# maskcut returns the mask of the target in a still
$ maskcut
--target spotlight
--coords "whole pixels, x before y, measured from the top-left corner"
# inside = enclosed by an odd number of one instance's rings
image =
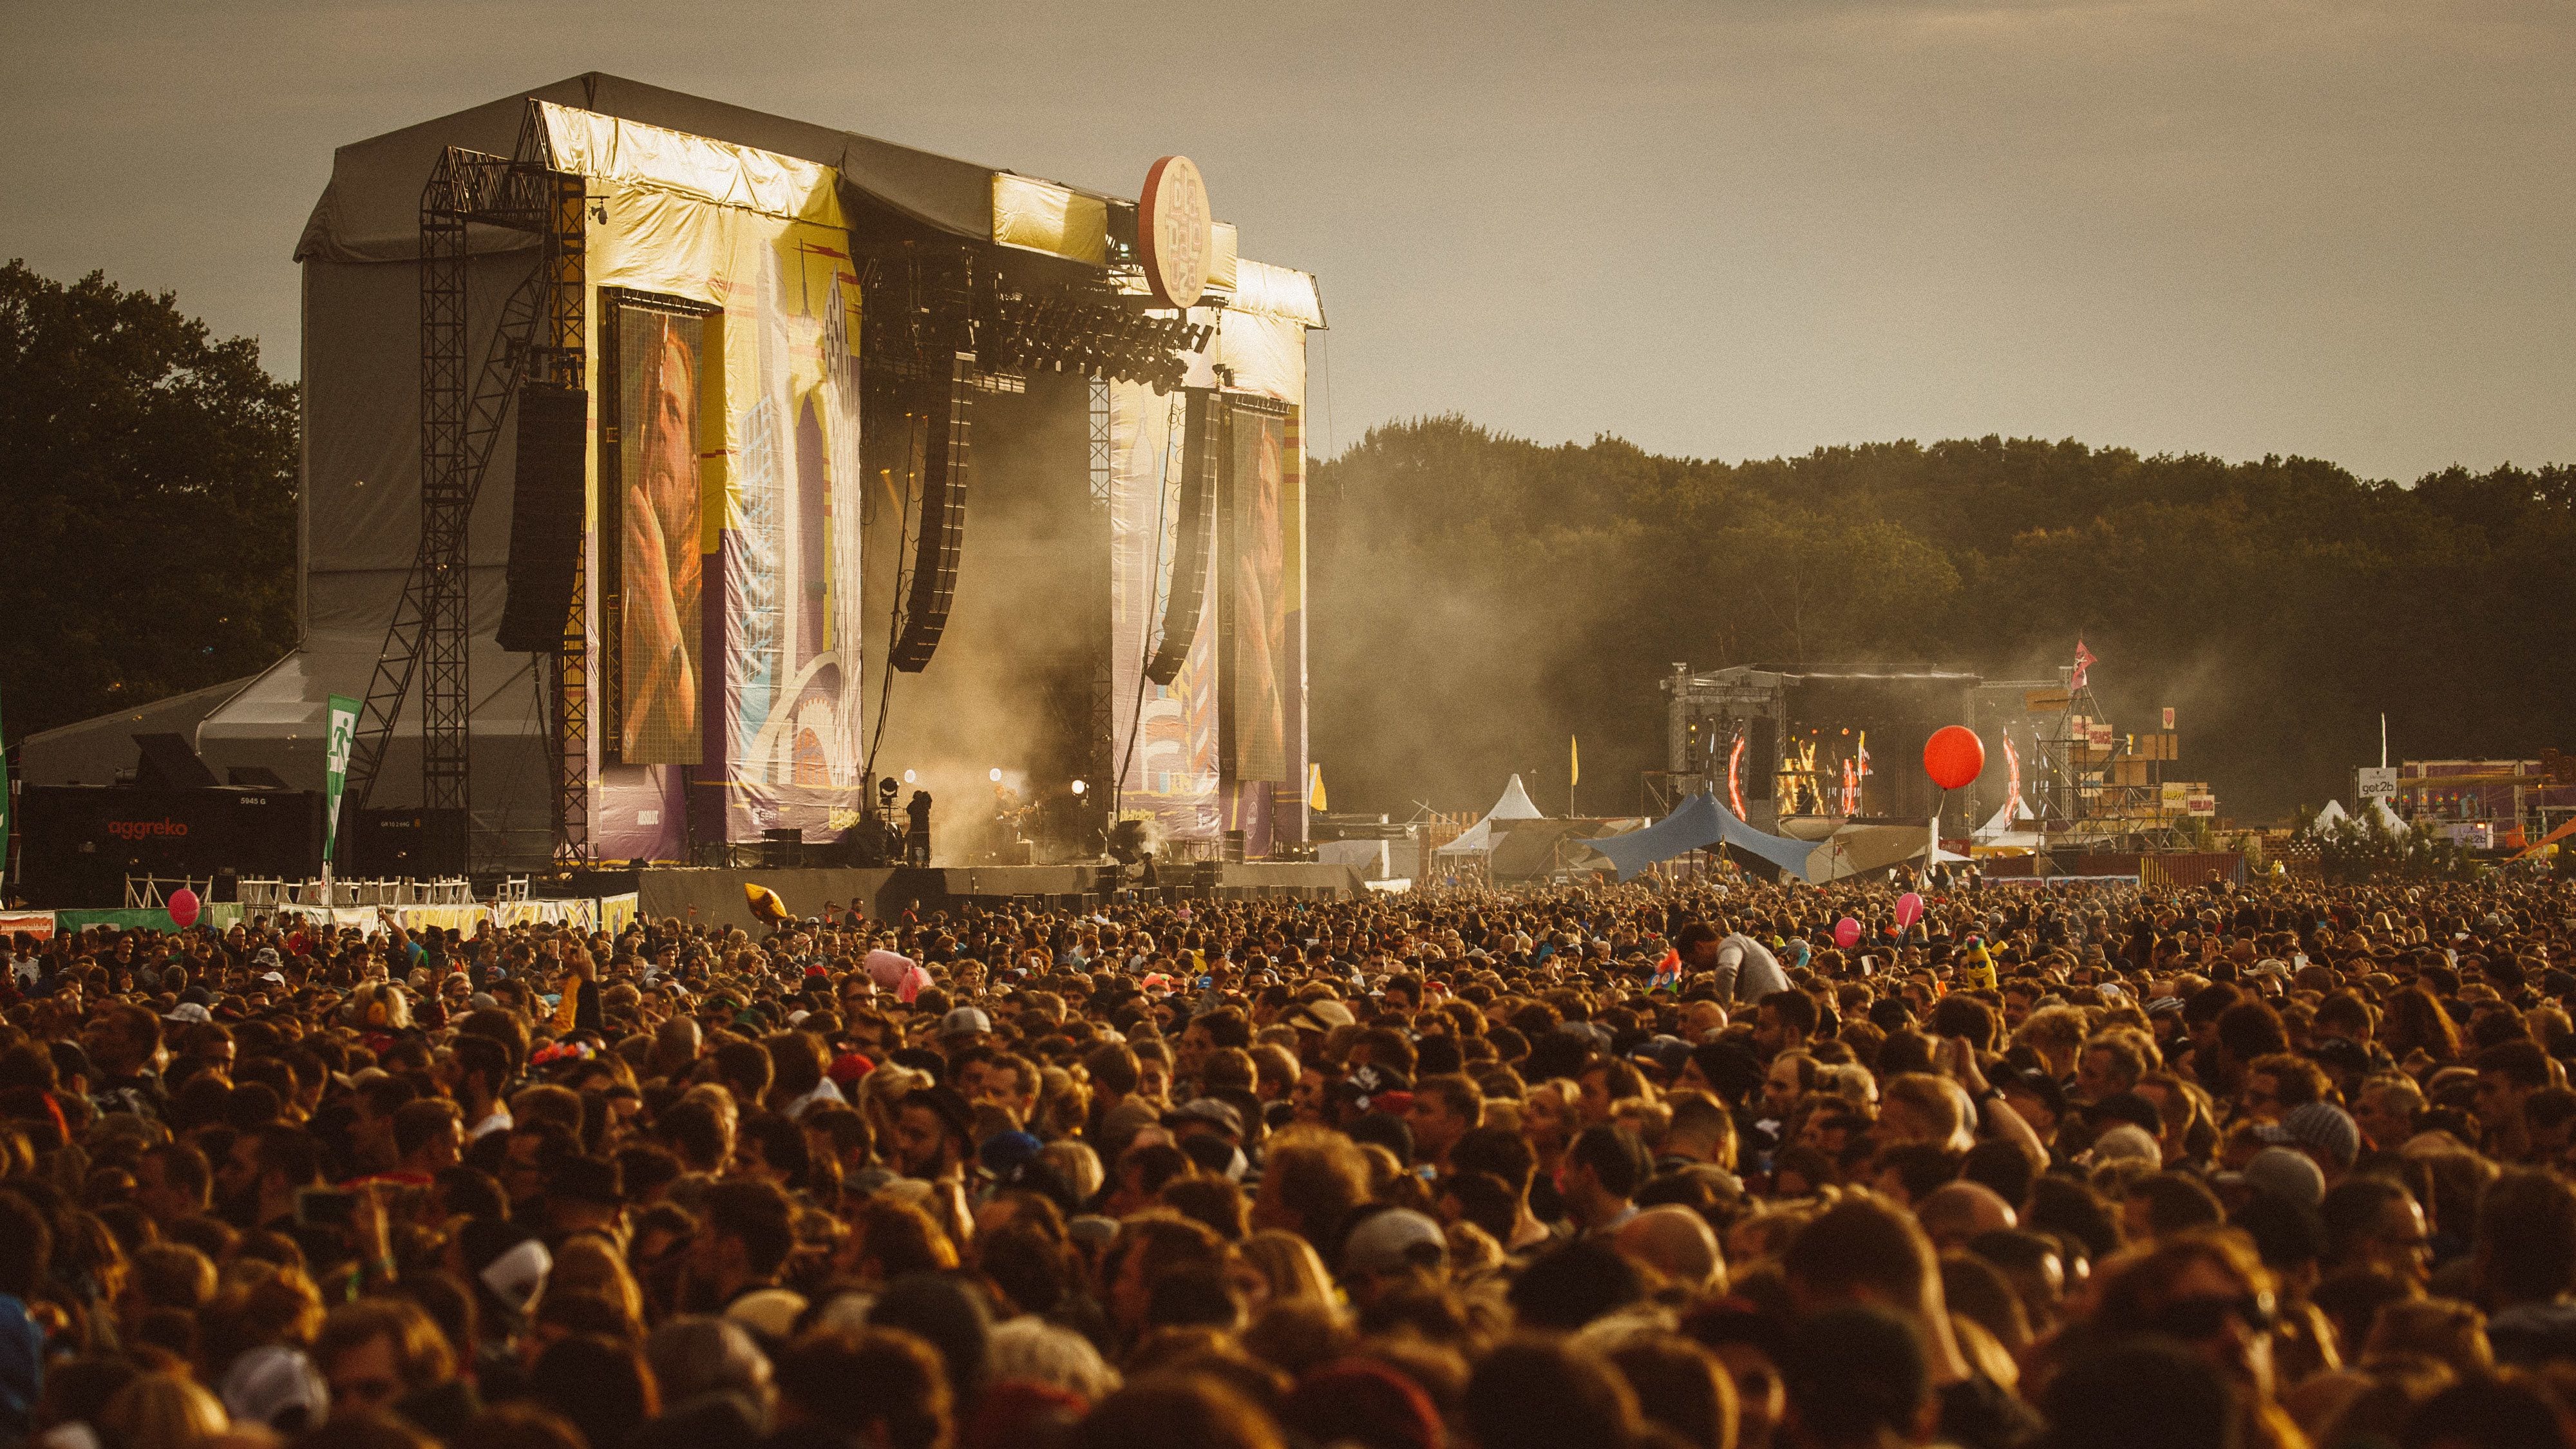
[[[1087,789],[1086,782],[1077,778],[1071,784],[1072,793],[1078,797],[1084,795]]]
[[[998,767],[994,767],[988,773],[988,778],[990,782],[998,784],[1003,780],[1003,771]]]
[[[917,782],[916,772],[911,769],[907,769],[903,774],[903,782],[906,784],[913,784]]]

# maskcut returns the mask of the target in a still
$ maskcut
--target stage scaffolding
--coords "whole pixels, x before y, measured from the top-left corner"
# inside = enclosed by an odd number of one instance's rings
[[[440,866],[470,871],[475,855],[469,755],[471,698],[468,668],[467,529],[504,420],[523,385],[582,388],[585,353],[584,181],[546,167],[537,130],[531,121],[511,158],[451,146],[442,153],[423,191],[420,210],[421,537],[365,695],[349,763],[346,810],[354,819],[368,808],[393,732],[417,679],[421,697],[424,819],[440,840]],[[552,856],[564,864],[588,861],[588,661],[580,568],[562,646],[539,671],[552,734]],[[526,277],[512,292],[470,385],[468,276],[474,227],[495,227],[535,236],[538,253]]]

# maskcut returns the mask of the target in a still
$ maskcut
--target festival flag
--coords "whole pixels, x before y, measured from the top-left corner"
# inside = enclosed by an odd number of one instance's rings
[[[1310,775],[1308,797],[1308,805],[1311,810],[1321,812],[1327,810],[1327,795],[1319,762],[1310,762]]]
[[[1670,948],[1658,962],[1650,986],[1650,990],[1678,989],[1682,977],[1681,959],[1676,948]]]
[[[2099,660],[2092,655],[2080,635],[2072,674],[2069,683],[2069,689],[2081,689],[2087,687],[2089,667]]]
[[[354,741],[354,733],[361,707],[358,700],[334,694],[327,697],[327,712],[324,837],[322,855],[323,880],[330,881],[339,812]]]

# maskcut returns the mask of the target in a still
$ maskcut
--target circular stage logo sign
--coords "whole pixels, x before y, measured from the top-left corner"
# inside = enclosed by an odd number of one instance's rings
[[[1151,167],[1138,203],[1138,238],[1144,275],[1153,296],[1167,306],[1186,309],[1196,304],[1203,292],[1212,248],[1212,214],[1203,177],[1193,162],[1183,155],[1159,158]]]

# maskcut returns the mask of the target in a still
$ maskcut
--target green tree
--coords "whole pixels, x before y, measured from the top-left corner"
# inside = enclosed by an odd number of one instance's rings
[[[2401,752],[2412,757],[2513,756],[2576,746],[2576,633],[2563,623],[2576,587],[2576,467],[2445,470],[2404,486],[2296,456],[2242,462],[2000,437],[1859,444],[1740,464],[1655,456],[1617,438],[1546,447],[1448,416],[1384,426],[1312,473],[1312,741],[1344,808],[1479,807],[1517,770],[1551,809],[1561,800],[1565,733],[1583,735],[1586,810],[1635,809],[1637,772],[1663,764],[1661,680],[1673,662],[1927,660],[2003,678],[2048,678],[2082,635],[2102,660],[2093,682],[2115,724],[2137,729],[2164,705],[2179,710],[2183,755],[2169,774],[2213,781],[2229,815],[2256,820],[2349,788],[2348,768],[2372,758],[2381,711]]]
[[[179,312],[173,295],[122,290],[96,273],[68,285],[41,277],[14,259],[0,268],[0,688],[11,738],[245,675],[274,662],[297,638],[297,393],[263,372],[251,339],[213,340],[205,324]]]

